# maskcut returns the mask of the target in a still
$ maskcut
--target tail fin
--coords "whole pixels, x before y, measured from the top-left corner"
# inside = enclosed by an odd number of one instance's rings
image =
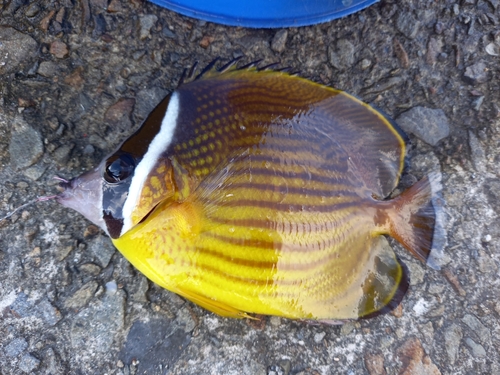
[[[444,241],[439,237],[443,237],[441,217],[434,199],[440,184],[436,174],[432,174],[422,179],[398,196],[392,200],[392,209],[389,214],[390,220],[390,235],[398,241],[417,258],[426,263],[429,259],[429,265],[434,268],[439,269],[439,265],[435,263],[434,256],[429,257],[434,247],[443,245]]]

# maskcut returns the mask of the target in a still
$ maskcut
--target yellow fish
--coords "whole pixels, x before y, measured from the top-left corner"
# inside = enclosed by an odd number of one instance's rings
[[[63,205],[75,209],[108,233],[116,247],[135,267],[155,283],[223,316],[249,317],[253,314],[266,314],[305,320],[341,320],[371,317],[390,310],[402,300],[408,286],[407,269],[381,239],[382,234],[392,236],[424,263],[432,246],[435,221],[429,178],[425,178],[394,199],[386,199],[398,183],[404,164],[407,137],[397,125],[372,107],[345,93],[284,72],[247,66],[238,69],[232,61],[218,70],[212,64],[194,78],[194,73],[155,108],[139,129],[95,169],[60,185],[65,189],[56,199]]]

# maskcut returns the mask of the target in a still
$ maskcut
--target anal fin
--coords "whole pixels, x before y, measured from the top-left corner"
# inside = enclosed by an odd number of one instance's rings
[[[397,307],[406,293],[409,286],[408,270],[404,264],[397,257],[385,238],[381,236],[374,239],[372,250],[374,252],[370,269],[362,285],[363,295],[358,304],[358,310],[359,318],[369,318],[386,313]]]
[[[247,318],[257,320],[259,320],[255,317],[219,301],[214,300],[194,292],[181,289],[177,288],[176,293],[188,299],[198,305],[206,309],[219,315],[224,317],[237,318]]]

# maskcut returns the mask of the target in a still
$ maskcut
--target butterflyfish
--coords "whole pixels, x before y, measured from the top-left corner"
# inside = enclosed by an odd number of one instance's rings
[[[384,114],[345,92],[325,86],[283,71],[249,65],[239,68],[232,61],[219,69],[212,63],[199,74],[195,70],[151,112],[140,128],[95,168],[69,181],[60,182],[63,191],[55,198],[58,202],[79,212],[107,233],[118,250],[141,272],[155,283],[219,315],[238,318],[264,314],[296,319],[324,321],[367,318],[389,311],[400,303],[409,285],[408,270],[383,237],[391,236],[417,258],[425,263],[432,246],[436,219],[430,178],[425,177],[395,197],[388,198],[397,186],[404,167],[408,138],[400,128]]]

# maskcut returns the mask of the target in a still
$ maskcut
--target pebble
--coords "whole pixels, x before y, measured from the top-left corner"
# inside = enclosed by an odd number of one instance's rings
[[[16,357],[28,347],[28,345],[27,341],[23,338],[18,337],[13,340],[3,349],[6,356],[9,357]]]
[[[61,314],[57,308],[55,308],[46,298],[41,300],[38,304],[37,303],[32,311],[36,317],[42,319],[47,325],[52,326],[56,325],[62,318]]]
[[[34,181],[36,181],[40,179],[45,172],[49,166],[45,165],[36,164],[32,166],[27,168],[22,171],[23,175],[24,175]]]
[[[112,257],[116,251],[115,247],[113,246],[109,237],[102,235],[98,235],[87,243],[88,247],[87,251],[93,256],[94,256],[97,261],[96,263],[103,268],[107,267]]]
[[[30,64],[33,59],[38,55],[38,43],[30,36],[22,33],[13,28],[5,26],[0,26],[0,75],[21,71],[23,66]]]
[[[498,44],[491,42],[493,43],[489,43],[485,48],[485,51],[490,55],[495,56],[499,56],[500,54],[500,47]]]
[[[421,26],[421,22],[414,17],[411,13],[405,12],[400,12],[398,17],[396,21],[396,25],[397,29],[409,39],[414,39],[417,35]]]
[[[484,95],[477,97],[472,103],[475,111],[479,111],[482,104],[484,100]]]
[[[75,145],[72,143],[68,143],[61,146],[55,150],[52,154],[52,156],[58,165],[62,166],[66,165],[69,159],[70,155],[71,152]]]
[[[448,358],[450,364],[454,364],[457,358],[459,350],[460,342],[463,336],[462,332],[462,328],[457,324],[453,323],[450,327],[446,329],[444,335],[445,343],[445,347]]]
[[[68,309],[79,309],[83,307],[93,298],[96,291],[99,285],[96,281],[90,281],[84,285],[78,290],[69,298],[63,303],[64,307]]]
[[[441,373],[437,367],[432,361],[430,357],[426,355],[419,339],[417,338],[411,338],[403,344],[397,351],[397,356],[404,365],[399,373],[401,375],[441,375]]]
[[[28,7],[25,12],[25,15],[30,18],[33,17],[34,17],[38,14],[40,10],[40,6],[36,3],[31,3]]]
[[[466,338],[465,341],[466,345],[470,348],[472,353],[474,357],[478,358],[482,358],[486,357],[486,352],[483,346],[479,344],[478,344],[473,340],[470,338]]]
[[[167,27],[164,27],[162,30],[163,35],[168,38],[173,39],[177,38],[176,37],[176,34],[171,30]]]
[[[67,45],[63,42],[59,40],[56,40],[50,44],[50,53],[59,59],[63,59],[69,55],[69,51]]]
[[[137,302],[146,302],[148,301],[146,293],[147,293],[149,286],[147,278],[141,274],[138,274],[134,279],[134,283],[128,286],[128,291],[130,299]]]
[[[488,81],[489,76],[488,75],[488,71],[485,63],[481,61],[466,68],[464,76],[464,80],[472,85],[476,85]]]
[[[139,36],[141,40],[143,40],[147,38],[151,38],[151,33],[150,35],[151,30],[157,21],[158,21],[158,17],[155,15],[149,14],[151,15],[146,15],[140,16],[139,20],[140,24],[140,31]]]
[[[79,269],[80,271],[88,274],[94,276],[98,275],[100,273],[101,269],[100,267],[92,263],[86,263],[81,265],[80,265]]]
[[[475,134],[471,131],[468,132],[469,138],[469,145],[471,152],[471,156],[472,162],[476,171],[480,172],[484,172],[486,170],[486,166],[487,160],[486,162],[485,152],[481,143]]]
[[[37,71],[38,74],[44,77],[51,78],[57,75],[60,70],[60,66],[55,63],[51,61],[44,61],[40,63],[40,64]]]
[[[125,132],[130,130],[132,126],[131,117],[134,107],[135,103],[135,99],[129,98],[121,98],[114,104],[109,107],[106,111],[104,115],[104,120],[114,127],[114,129],[120,132]]]
[[[19,363],[19,369],[25,373],[30,374],[40,365],[40,362],[41,361],[29,354],[24,354],[26,355],[23,355]]]
[[[482,343],[490,344],[491,340],[491,337],[489,329],[483,325],[479,319],[473,315],[467,314],[461,319],[477,336]]]
[[[122,12],[123,10],[123,8],[120,0],[111,0],[107,8],[107,12],[112,13]]]
[[[386,371],[384,367],[384,358],[382,354],[368,353],[364,355],[364,362],[369,374],[372,375],[386,375]]]
[[[355,61],[355,47],[349,40],[341,39],[336,43],[334,47],[329,47],[329,60],[332,66],[339,70],[345,70],[353,66]]]
[[[314,341],[319,344],[322,341],[326,334],[325,332],[319,332],[314,335]]]
[[[288,30],[286,29],[282,29],[278,31],[277,31],[274,36],[271,43],[271,49],[276,52],[280,53],[284,51],[286,46],[286,42],[288,37]]]
[[[478,251],[478,256],[476,259],[478,263],[479,269],[480,272],[485,273],[489,273],[496,274],[496,272],[498,268],[496,264],[494,259],[487,254],[484,250],[480,249]]]
[[[433,146],[435,146],[441,139],[446,138],[449,134],[450,128],[448,119],[442,109],[433,109],[425,107],[415,107],[401,114],[396,120],[403,130],[413,134],[425,142]]]
[[[14,170],[24,169],[36,163],[43,154],[43,145],[40,133],[32,127],[20,116],[15,117],[12,126],[13,126],[9,149],[11,164]]]

